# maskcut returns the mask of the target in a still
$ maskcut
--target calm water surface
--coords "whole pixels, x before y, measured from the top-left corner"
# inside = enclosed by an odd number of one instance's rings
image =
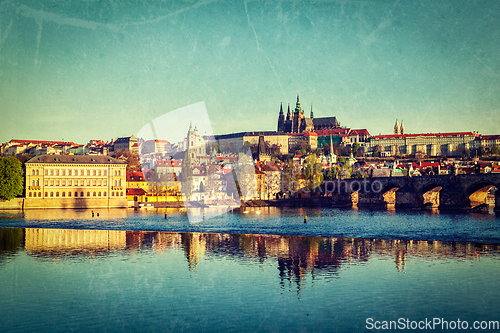
[[[103,211],[92,219],[90,211],[28,211],[23,214],[5,212],[0,215],[0,331],[11,332],[125,332],[344,332],[375,331],[366,329],[366,318],[382,321],[403,319],[413,321],[438,318],[448,321],[492,321],[500,320],[498,301],[500,297],[500,220],[493,215],[441,214],[434,212],[413,212],[338,210],[312,210],[261,208],[239,213],[221,215],[196,224],[190,224],[183,211],[169,209],[167,221],[163,211],[141,211],[117,210]],[[307,213],[308,224],[302,223]]]

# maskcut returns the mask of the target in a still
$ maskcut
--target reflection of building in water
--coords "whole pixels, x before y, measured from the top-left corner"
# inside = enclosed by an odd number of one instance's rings
[[[182,233],[182,242],[183,248],[186,254],[186,258],[187,258],[190,270],[197,268],[199,261],[204,254],[206,249],[206,238],[211,234],[191,233]]]
[[[126,248],[126,231],[98,230],[83,230],[61,229],[50,229],[26,228],[25,239],[25,251],[30,253],[63,254],[68,253],[75,254],[93,252],[98,252],[114,250],[120,250]]]

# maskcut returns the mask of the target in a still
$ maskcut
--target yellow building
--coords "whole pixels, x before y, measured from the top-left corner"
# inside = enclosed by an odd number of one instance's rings
[[[108,156],[82,155],[39,155],[26,162],[26,171],[25,208],[86,208],[109,207],[126,207],[127,203],[125,191],[126,187],[126,163]]]

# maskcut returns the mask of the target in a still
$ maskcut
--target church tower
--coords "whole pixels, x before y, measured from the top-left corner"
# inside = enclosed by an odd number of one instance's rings
[[[394,127],[394,134],[396,135],[400,135],[401,133],[400,127],[399,127],[398,123],[397,119]]]
[[[403,123],[403,121],[401,121],[400,132],[400,134],[404,135],[405,133],[405,129]]]
[[[313,106],[311,103],[311,107],[310,118],[313,119],[314,118],[313,111]]]
[[[279,116],[277,130],[279,132],[284,132],[285,130],[285,119],[283,111],[282,105],[281,103]]]

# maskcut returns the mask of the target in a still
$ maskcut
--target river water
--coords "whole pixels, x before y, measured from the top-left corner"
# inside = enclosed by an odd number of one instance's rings
[[[11,332],[126,332],[369,332],[389,325],[396,332],[419,327],[440,331],[451,331],[482,326],[486,332],[500,331],[495,322],[500,320],[498,301],[500,297],[500,218],[492,214],[445,214],[435,211],[360,210],[276,208],[266,207],[219,215],[212,211],[205,211],[206,221],[190,224],[184,210],[95,210],[93,218],[91,210],[48,210],[0,213],[0,331]]]

